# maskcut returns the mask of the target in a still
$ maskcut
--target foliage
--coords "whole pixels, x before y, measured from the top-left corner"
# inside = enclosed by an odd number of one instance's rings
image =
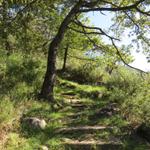
[[[62,22],[73,7],[78,1],[59,0],[41,1],[30,2],[28,1],[22,1],[4,0],[0,2],[0,9],[1,13],[0,18],[0,131],[0,140],[6,137],[4,144],[0,141],[0,149],[8,149],[6,150],[21,149],[28,150],[37,149],[43,145],[47,145],[51,149],[65,149],[62,145],[61,138],[65,136],[62,134],[56,135],[55,130],[60,127],[65,127],[66,125],[84,125],[103,124],[108,126],[112,125],[117,127],[114,132],[115,137],[119,134],[125,134],[121,128],[130,126],[135,127],[143,123],[150,127],[150,77],[138,73],[122,65],[122,60],[114,46],[101,39],[104,36],[110,39],[109,34],[117,38],[121,38],[125,30],[133,30],[128,34],[131,38],[132,42],[136,43],[138,50],[142,47],[144,52],[149,55],[149,40],[148,35],[149,27],[148,16],[144,12],[149,5],[149,1],[143,1],[139,8],[142,13],[135,9],[118,12],[114,10],[113,25],[105,32],[99,28],[100,34],[95,34],[96,30],[87,28],[83,30],[83,26],[79,26],[80,22],[87,26],[91,24],[89,20],[82,12],[70,19],[69,25],[65,25],[67,29],[61,42],[58,46],[57,58],[57,68],[60,70],[64,56],[64,50],[68,44],[69,50],[67,64],[67,69],[65,73],[60,72],[55,84],[56,86],[54,90],[57,103],[55,113],[48,102],[39,101],[37,97],[42,84],[46,66],[46,60],[48,45],[56,36]],[[29,128],[24,126],[21,121],[22,117],[35,117],[44,118],[48,124],[45,130],[38,132]],[[135,0],[128,1],[126,0],[112,1],[108,0],[107,2],[99,2],[94,6],[95,2],[85,1],[87,5],[81,8],[91,9],[105,7],[114,9],[116,4],[121,7],[133,4]],[[96,111],[111,103],[116,103],[119,107],[119,112],[111,117],[102,118],[96,115]],[[70,123],[67,117],[78,112],[67,103],[73,98],[83,102],[86,110],[82,110],[83,114],[78,118]],[[130,55],[133,44],[126,46],[120,46],[118,49],[123,59],[128,63],[134,61]],[[105,132],[100,134],[96,133],[94,138],[108,138],[109,134]],[[77,137],[82,139],[83,135],[76,133],[73,135],[69,135],[69,137]],[[95,56],[90,56],[90,50],[93,54],[96,52]]]
[[[128,91],[127,87],[129,87],[132,82],[131,87],[137,87],[137,86],[140,81],[138,75],[136,81],[139,81],[136,85],[134,73],[131,75],[129,70],[119,69],[125,79],[132,79],[127,81],[119,79],[115,72],[113,73],[114,77],[110,77],[107,81],[108,85],[114,85],[112,90],[106,88],[108,87],[89,85],[85,85],[63,79],[60,77],[57,78],[57,82],[55,90],[55,96],[59,103],[62,108],[61,108],[59,112],[59,106],[57,112],[53,112],[48,102],[37,101],[35,97],[33,96],[40,87],[39,85],[42,81],[43,69],[45,62],[42,55],[40,56],[32,57],[25,54],[24,58],[22,53],[16,53],[8,57],[4,55],[2,60],[1,58],[1,64],[6,64],[1,66],[1,76],[5,76],[2,79],[3,86],[2,91],[3,89],[0,105],[1,113],[0,118],[1,122],[1,126],[6,128],[9,123],[11,131],[7,131],[7,143],[5,143],[5,148],[2,147],[2,149],[21,149],[30,150],[39,148],[43,145],[47,145],[52,150],[60,149],[64,150],[61,139],[65,136],[62,134],[56,136],[54,132],[58,127],[62,127],[67,120],[61,121],[60,120],[73,113],[76,113],[67,103],[68,98],[64,96],[65,93],[71,94],[75,96],[76,98],[81,100],[90,108],[83,113],[87,116],[82,115],[77,121],[71,122],[75,125],[91,124],[95,121],[88,119],[88,116],[92,116],[96,114],[96,109],[100,109],[106,105],[115,98],[119,98],[118,103],[123,103],[122,110],[121,109],[122,115],[118,114],[109,118],[97,118],[97,122],[101,124],[118,126],[114,129],[113,134],[116,135],[122,133],[121,128],[125,126],[128,126],[128,122],[121,117],[126,116],[129,121],[134,118],[133,116],[129,118],[128,117],[125,110],[128,110],[129,114],[133,114],[132,109],[128,109],[129,104],[126,96],[123,101],[120,102],[120,98],[118,94],[118,89],[121,91]],[[48,125],[44,131],[38,131],[38,132],[27,127],[25,128],[23,124],[21,124],[20,120],[22,116],[29,117],[35,117],[44,118],[48,124]],[[110,133],[106,132],[100,134],[96,133],[94,138],[105,138],[107,139]],[[77,137],[82,139],[82,135],[78,133],[73,135],[69,135],[69,137]],[[11,85],[9,95],[7,91],[7,87],[8,79]],[[80,65],[74,66],[75,64],[69,67],[75,68],[76,66],[77,72]],[[105,69],[99,68],[99,71],[103,71],[105,76]],[[101,97],[97,97],[99,93],[103,93]],[[119,86],[116,92],[113,88]],[[133,101],[132,105],[135,109],[134,101]],[[128,95],[129,99],[132,95]],[[148,115],[144,116],[148,119]],[[93,65],[91,64],[94,72]],[[87,74],[83,76],[87,77]],[[91,80],[92,83],[95,80]],[[130,143],[125,140],[125,142]],[[36,78],[36,81],[33,80]],[[125,82],[125,86],[123,86]],[[112,94],[116,94],[115,96]]]
[[[0,75],[2,79],[1,80],[1,93],[4,94],[8,93],[7,94],[12,96],[12,99],[16,99],[16,100],[24,97],[25,96],[22,96],[27,94],[31,96],[30,94],[37,90],[41,83],[41,82],[43,75],[43,66],[45,66],[45,62],[40,60],[42,59],[37,57],[32,57],[28,55],[24,55],[21,53],[16,53],[12,55],[11,55],[8,57],[3,55],[3,59],[1,60],[1,64],[5,64],[1,66],[1,73]],[[13,94],[17,96],[13,97]]]
[[[134,80],[136,88],[130,97],[127,97],[127,98],[123,105],[123,110],[124,114],[134,127],[135,126],[136,126],[143,123],[147,125],[148,127],[150,124],[150,113],[149,109],[150,103],[149,98],[150,88],[149,84],[150,78],[148,77],[146,77],[144,81]]]
[[[115,72],[114,73],[112,77],[108,80],[107,85],[109,88],[109,92],[110,96],[109,99],[118,103],[121,105],[122,105],[121,112],[122,110],[122,115],[128,120],[133,127],[135,127],[143,123],[150,125],[149,121],[150,117],[149,112],[150,114],[149,107],[149,82],[150,80],[149,75],[146,75],[142,77],[141,75],[126,68],[121,68]]]

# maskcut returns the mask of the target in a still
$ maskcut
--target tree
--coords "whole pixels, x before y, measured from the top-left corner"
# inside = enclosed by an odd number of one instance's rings
[[[8,39],[8,33],[9,35],[8,30],[9,18],[8,11],[9,3],[7,1],[3,0],[1,6],[1,16],[2,14],[1,19],[1,35],[3,36],[1,36],[4,47],[7,52],[8,55],[10,52],[10,45]]]
[[[0,40],[2,48],[7,50],[5,51],[10,54],[14,51],[22,51],[27,53],[27,54],[31,53],[44,52],[46,55],[47,53],[46,51],[48,43],[52,40],[62,19],[65,14],[61,13],[61,17],[59,14],[59,9],[55,5],[63,3],[59,0],[54,3],[52,2],[54,1],[41,1],[37,0],[27,1],[19,0],[21,1],[11,0],[4,0],[1,2],[0,0],[0,9],[1,13],[0,18],[0,24],[1,30],[0,34],[1,40]]]
[[[105,1],[101,1],[97,0],[93,1],[85,0],[75,0],[69,3],[71,8],[59,27],[56,35],[52,41],[49,46],[48,57],[47,64],[47,68],[44,79],[43,85],[41,91],[41,97],[45,98],[51,101],[55,100],[54,99],[53,92],[55,77],[56,72],[56,68],[55,63],[56,65],[56,55],[58,48],[62,41],[65,33],[67,30],[69,25],[72,23],[76,24],[77,26],[82,27],[82,30],[78,32],[84,33],[93,44],[96,44],[92,39],[87,36],[90,34],[97,34],[105,36],[109,38],[112,43],[112,44],[116,50],[116,52],[120,57],[126,65],[128,65],[123,59],[121,55],[120,51],[115,44],[114,40],[117,40],[117,38],[111,37],[100,28],[96,27],[87,26],[83,25],[81,21],[77,19],[81,14],[93,11],[106,12],[114,12],[119,15],[119,17],[121,16],[123,17],[123,21],[121,22],[125,22],[129,18],[132,22],[133,20],[133,16],[124,15],[124,14],[129,13],[134,14],[138,13],[142,16],[143,20],[147,18],[150,14],[148,11],[144,11],[144,8],[148,6],[149,2],[146,0],[142,0],[134,1],[136,0],[126,1],[121,0],[117,1],[113,0],[114,1],[108,1],[110,0]],[[141,23],[137,25],[143,29],[146,27],[142,28]],[[86,29],[91,30],[90,32],[86,32]],[[116,14],[116,18],[119,18],[118,17]],[[135,24],[134,22],[133,27]],[[143,24],[145,23],[144,21]]]
[[[79,9],[82,3],[82,1],[78,1],[68,14],[63,21],[60,26],[58,30],[58,32],[50,44],[49,47],[48,55],[47,68],[43,84],[40,95],[41,95],[41,97],[48,99],[52,101],[54,101],[53,92],[55,78],[56,70],[56,65],[55,67],[56,61],[56,56],[57,50],[60,44],[63,39],[65,33],[67,29],[67,27],[71,21],[72,18],[75,17],[75,16]]]
[[[82,35],[79,33],[71,29],[75,28],[75,25],[72,25],[69,30],[66,31],[68,32],[66,32],[62,42],[61,43],[59,47],[59,52],[58,50],[59,57],[63,59],[63,64],[62,71],[65,71],[66,70],[67,60],[69,57],[73,57],[75,54],[75,56],[80,55],[80,56],[84,55],[84,53],[90,49],[94,48],[93,47],[93,46],[84,35]],[[88,21],[86,20],[83,22],[87,23]],[[82,18],[84,19],[83,15]],[[91,38],[93,36],[92,34]]]

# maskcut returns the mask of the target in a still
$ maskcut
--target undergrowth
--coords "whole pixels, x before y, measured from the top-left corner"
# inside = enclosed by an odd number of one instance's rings
[[[37,149],[44,145],[48,146],[52,150],[63,150],[65,149],[61,143],[61,139],[64,135],[55,135],[54,130],[60,127],[64,127],[67,120],[66,116],[77,112],[69,106],[67,102],[69,98],[65,96],[67,95],[83,101],[88,108],[83,111],[83,115],[77,121],[73,121],[70,125],[92,125],[96,123],[99,124],[112,125],[117,127],[113,134],[123,134],[121,128],[128,126],[137,126],[143,123],[149,126],[150,124],[150,102],[149,98],[150,88],[150,77],[147,75],[142,78],[139,74],[126,68],[121,67],[116,70],[110,75],[103,70],[96,68],[100,71],[94,71],[89,72],[90,69],[81,70],[81,68],[71,69],[62,75],[61,73],[57,78],[55,90],[55,97],[60,105],[56,112],[52,111],[50,103],[38,100],[37,95],[40,90],[46,65],[45,56],[31,56],[20,53],[15,53],[9,56],[4,55],[1,51],[0,56],[0,128],[0,149],[5,150],[30,150]],[[44,118],[48,124],[44,131],[36,131],[22,125],[21,121],[22,117],[33,117]],[[96,115],[96,110],[106,106],[111,103],[117,103],[120,110],[119,113],[109,118],[98,118],[91,120],[90,117]],[[107,137],[107,133],[95,134],[96,138]],[[77,81],[79,77],[79,82],[70,81],[69,79]],[[82,136],[77,134],[76,136],[82,138]],[[131,146],[126,139],[127,145]],[[98,82],[101,84],[94,84]]]

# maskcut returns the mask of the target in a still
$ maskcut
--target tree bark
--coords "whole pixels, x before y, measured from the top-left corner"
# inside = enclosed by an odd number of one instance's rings
[[[70,23],[72,18],[77,14],[80,7],[83,2],[81,1],[83,0],[79,0],[79,1],[70,11],[61,24],[56,35],[52,41],[49,46],[48,56],[47,65],[47,69],[45,75],[44,80],[40,94],[40,97],[48,100],[52,102],[54,101],[54,94],[53,94],[55,78],[56,74],[56,65],[55,67],[56,61],[56,54],[59,46],[62,40],[67,29],[68,24]]]
[[[68,43],[65,49],[64,58],[64,60],[62,69],[63,73],[66,69],[66,65],[68,52],[69,48],[69,44]]]
[[[2,5],[2,25],[3,29],[2,34],[3,41],[5,50],[6,50],[8,55],[10,54],[10,45],[8,39],[8,30],[7,32],[8,28],[7,30],[8,26],[8,16],[7,12],[8,8],[8,2],[4,0],[3,0]]]

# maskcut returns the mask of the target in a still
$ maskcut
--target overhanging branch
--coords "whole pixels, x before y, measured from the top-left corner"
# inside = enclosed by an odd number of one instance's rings
[[[117,52],[117,54],[125,65],[128,66],[128,67],[143,73],[149,73],[147,72],[146,72],[138,68],[132,66],[127,63],[122,56],[118,48],[114,42],[112,38],[111,40],[112,44],[116,50]]]
[[[119,41],[120,40],[116,38],[109,35],[100,28],[99,27],[95,27],[87,26],[83,24],[78,20],[76,19],[77,20],[72,22],[81,27],[82,27],[83,30],[86,34],[86,30],[84,29],[97,30],[100,32],[93,32],[95,33],[106,36],[107,37],[112,39],[117,40]]]
[[[70,29],[76,32],[83,34],[90,34],[103,35],[102,33],[96,32],[85,32],[71,27],[67,27]]]
[[[136,9],[139,13],[144,14],[148,16],[150,16],[150,11],[145,12],[141,10],[137,7],[136,8]]]
[[[97,3],[96,2],[94,6],[89,2],[88,4],[85,4],[89,6],[86,8],[79,9],[78,13],[79,12],[82,13],[83,12],[98,11],[111,11],[115,12],[119,11],[123,11],[135,9],[142,13],[142,11],[137,8],[139,4],[140,4],[146,0],[140,0],[131,5],[127,6],[120,7],[115,5],[115,7],[96,7],[95,9],[95,7]],[[112,4],[110,5],[114,6],[113,3],[105,1],[101,1],[108,4]],[[148,14],[146,12],[143,13]],[[90,5],[90,3],[91,4],[91,8]]]
[[[131,16],[126,12],[124,12],[126,15],[133,23],[137,28],[137,29],[139,33],[140,27],[139,26]]]

